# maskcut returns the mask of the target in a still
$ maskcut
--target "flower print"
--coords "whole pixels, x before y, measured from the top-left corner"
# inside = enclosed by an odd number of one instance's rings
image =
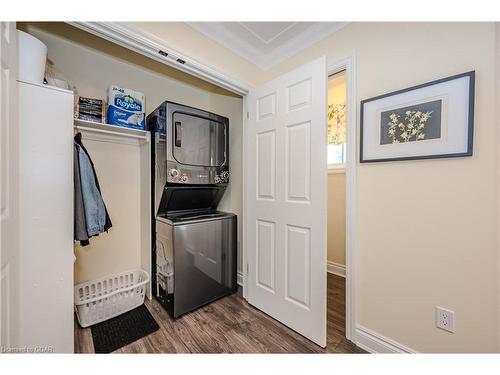
[[[391,139],[393,144],[401,143],[401,141],[405,142],[416,141],[425,139],[425,125],[432,116],[433,111],[421,112],[423,111],[411,111],[409,110],[404,113],[404,122],[401,117],[401,116],[394,112],[389,115],[390,122],[387,124],[388,128],[387,133]]]
[[[328,144],[342,144],[346,142],[346,103],[337,103],[329,105],[328,110],[328,128],[327,132],[328,136]]]

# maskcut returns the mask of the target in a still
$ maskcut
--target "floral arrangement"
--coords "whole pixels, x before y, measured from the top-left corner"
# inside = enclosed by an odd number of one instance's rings
[[[405,111],[404,120],[402,120],[400,115],[393,113],[389,116],[390,120],[388,130],[388,134],[391,139],[393,144],[400,143],[400,139],[404,142],[416,141],[425,139],[425,128],[426,124],[431,117],[433,111],[421,112],[423,111]]]
[[[328,106],[328,144],[342,144],[346,143],[346,103],[341,103],[339,104],[332,104]]]

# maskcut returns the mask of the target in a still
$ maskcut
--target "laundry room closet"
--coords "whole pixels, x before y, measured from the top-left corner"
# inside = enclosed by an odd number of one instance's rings
[[[36,37],[47,46],[49,59],[60,73],[77,91],[79,96],[106,100],[108,87],[113,84],[145,93],[145,112],[146,116],[166,100],[219,114],[229,119],[229,154],[231,179],[218,208],[242,216],[242,148],[243,102],[241,97],[212,84],[91,34],[65,23],[24,22],[17,24],[17,28]],[[81,131],[82,141],[92,158],[104,201],[113,225],[109,231],[91,238],[88,246],[81,246],[75,241],[74,284],[133,269],[143,269],[151,275],[151,220],[150,137],[147,131],[131,136],[125,131],[120,135],[120,130],[110,133],[100,131],[99,126],[93,127],[75,121],[75,133]],[[241,270],[240,244],[241,240],[241,220],[238,220],[237,240],[238,258],[238,270]],[[148,288],[148,296],[152,291]]]

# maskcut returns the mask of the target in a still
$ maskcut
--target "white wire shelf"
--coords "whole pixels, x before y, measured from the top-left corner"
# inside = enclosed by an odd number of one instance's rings
[[[122,137],[131,138],[147,141],[149,140],[149,131],[140,130],[118,126],[97,122],[79,119],[74,119],[74,128],[79,131],[90,132],[110,135]]]

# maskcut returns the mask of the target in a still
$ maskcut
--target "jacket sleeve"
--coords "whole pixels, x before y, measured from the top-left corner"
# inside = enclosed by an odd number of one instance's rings
[[[77,133],[74,138],[77,145],[79,146],[80,158],[88,159],[94,178],[93,183],[97,189],[102,198],[101,191],[99,183],[93,162],[90,155],[85,147],[82,142],[82,138],[81,133]],[[104,231],[108,231],[112,227],[112,223],[109,214],[103,200],[105,215]],[[81,167],[80,170],[81,172]]]
[[[81,241],[81,245],[85,246],[89,244],[85,216],[81,186],[80,171],[79,165],[78,146],[74,143],[74,241]]]

